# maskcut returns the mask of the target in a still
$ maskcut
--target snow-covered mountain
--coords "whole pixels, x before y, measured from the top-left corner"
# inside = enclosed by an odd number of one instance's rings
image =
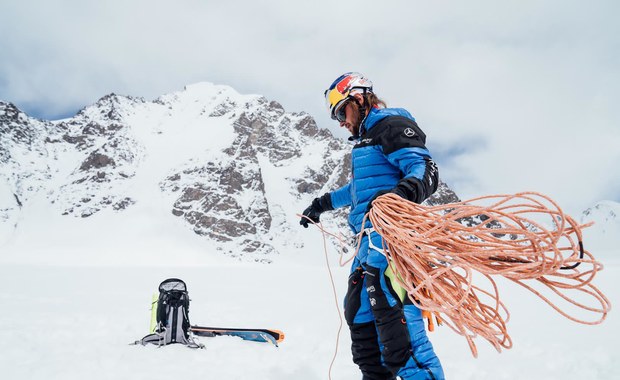
[[[339,266],[332,249],[324,256],[320,232],[299,227],[297,215],[316,196],[348,181],[350,146],[317,126],[308,114],[285,112],[280,105],[255,95],[241,95],[229,87],[200,83],[152,101],[108,94],[70,119],[47,122],[29,117],[11,104],[0,101],[0,278],[4,281],[0,293],[0,363],[5,379],[99,379],[141,377],[152,379],[175,377],[219,379],[315,380],[327,378],[338,332],[341,344],[331,373],[334,379],[353,380],[361,376],[351,359],[349,334],[345,325],[339,334],[339,305],[346,291],[349,266]],[[620,320],[612,310],[605,323],[595,326],[581,326],[557,314],[538,299],[506,280],[499,284],[503,300],[510,309],[510,333],[515,347],[498,355],[490,345],[479,343],[480,358],[473,359],[464,339],[444,326],[429,334],[449,379],[620,379],[617,363],[620,357],[611,337],[620,335]],[[176,277],[186,280],[192,299],[190,318],[193,323],[213,326],[281,328],[287,336],[279,348],[227,337],[199,339],[208,349],[192,350],[176,345],[161,349],[126,345],[148,333],[150,296],[162,279]],[[618,236],[619,204],[606,201],[592,208],[581,221],[597,223],[584,231],[586,248],[598,257],[609,258],[615,247],[611,239]],[[606,268],[595,281],[612,301],[618,299],[618,262],[603,259]],[[344,210],[321,217],[328,230],[347,232]],[[443,184],[429,202],[436,204],[458,201],[456,194]],[[327,258],[334,281],[333,289],[326,270]],[[590,242],[598,242],[607,248],[595,249]],[[274,262],[270,265],[259,265],[252,262]]]
[[[596,256],[598,252],[604,252],[616,258],[620,257],[620,203],[607,200],[596,203],[593,207],[589,208],[582,214],[581,223],[595,222],[593,226],[589,227],[584,230],[584,243],[588,249]]]
[[[75,218],[92,218],[103,212],[115,212],[121,219],[126,210],[142,202],[162,202],[169,211],[168,217],[182,219],[187,228],[202,236],[224,253],[253,261],[271,262],[273,255],[289,250],[297,244],[290,236],[296,223],[295,213],[301,212],[313,197],[347,183],[350,171],[350,146],[324,129],[320,129],[307,113],[287,113],[280,104],[256,95],[241,95],[228,86],[199,83],[152,101],[109,94],[68,120],[46,121],[31,118],[9,103],[0,102],[0,242],[8,240],[23,220],[26,208],[46,207],[54,213]],[[430,203],[443,203],[459,199],[444,183]],[[331,228],[346,230],[345,211],[340,211],[332,218],[326,217]]]

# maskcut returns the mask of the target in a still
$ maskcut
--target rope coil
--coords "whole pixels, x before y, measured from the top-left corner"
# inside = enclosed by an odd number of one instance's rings
[[[512,195],[497,195],[481,197],[462,202],[436,206],[425,206],[411,202],[389,193],[377,198],[367,216],[375,229],[382,237],[390,265],[397,275],[397,280],[407,292],[409,297],[419,308],[437,314],[453,330],[466,338],[473,355],[477,358],[477,349],[473,339],[479,335],[487,340],[499,351],[513,347],[506,326],[510,315],[505,305],[501,302],[497,285],[493,276],[502,276],[522,286],[536,295],[565,317],[576,322],[591,325],[603,322],[612,306],[605,295],[591,283],[597,272],[604,268],[590,252],[583,249],[581,229],[593,223],[580,225],[547,196],[532,191]],[[596,320],[585,320],[570,314],[555,304],[536,287],[540,285],[572,306],[601,315]],[[490,290],[475,285],[473,279],[479,275],[487,280]]]

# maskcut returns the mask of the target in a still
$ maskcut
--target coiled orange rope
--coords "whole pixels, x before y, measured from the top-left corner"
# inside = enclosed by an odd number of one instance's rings
[[[387,194],[377,198],[367,216],[384,241],[385,252],[401,286],[407,290],[409,298],[419,307],[440,316],[454,331],[466,338],[473,355],[477,357],[477,349],[473,339],[478,336],[487,340],[498,350],[511,348],[512,342],[505,326],[510,316],[506,307],[501,301],[498,287],[493,276],[502,276],[528,289],[564,316],[578,323],[597,324],[604,320],[611,307],[609,300],[591,281],[603,267],[589,251],[583,249],[581,229],[591,224],[580,225],[548,197],[537,193],[527,192],[513,195],[486,196],[462,202],[428,207],[407,201],[393,194]],[[557,296],[575,307],[599,315],[593,320],[584,320],[565,311],[549,298]],[[479,288],[478,278],[476,272],[488,281],[490,289]],[[550,290],[550,296],[545,296],[539,288]]]

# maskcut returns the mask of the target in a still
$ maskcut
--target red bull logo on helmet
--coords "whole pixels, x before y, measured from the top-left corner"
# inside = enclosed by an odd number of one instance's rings
[[[353,80],[353,77],[349,75],[350,76],[347,76],[337,84],[336,88],[338,91],[339,92],[343,94],[349,90],[351,81]]]

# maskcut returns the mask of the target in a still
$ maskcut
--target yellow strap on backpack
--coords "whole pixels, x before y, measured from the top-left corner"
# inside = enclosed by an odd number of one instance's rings
[[[151,310],[151,318],[150,322],[149,333],[154,333],[156,329],[157,320],[157,316],[158,300],[159,299],[158,295],[154,293],[152,297]]]

